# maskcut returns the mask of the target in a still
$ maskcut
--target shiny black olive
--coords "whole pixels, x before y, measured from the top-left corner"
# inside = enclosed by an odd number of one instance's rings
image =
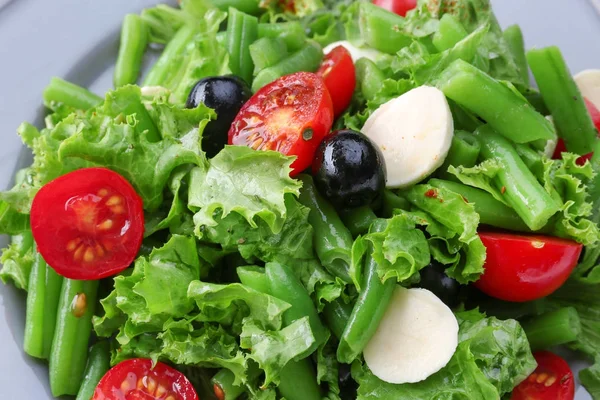
[[[227,143],[229,129],[235,117],[245,102],[251,97],[252,93],[250,87],[242,79],[232,75],[227,76],[207,77],[197,82],[191,90],[186,103],[186,108],[195,108],[202,103],[211,108],[217,113],[217,119],[208,123],[203,133],[202,148],[207,154],[208,157],[214,157]]]
[[[338,378],[338,382],[340,389],[340,398],[343,400],[354,400],[357,398],[357,394],[358,384],[353,379],[351,375],[351,365],[347,364],[339,364]]]
[[[452,308],[459,304],[460,297],[459,297],[461,288],[459,283],[446,275],[444,266],[434,261],[432,263],[420,271],[421,280],[417,286],[430,290],[434,294],[447,305]]]
[[[340,130],[325,138],[318,148],[312,166],[312,172],[315,184],[321,194],[337,207],[344,208],[354,208],[372,203],[383,191],[385,187],[386,173],[383,157],[377,147],[362,133],[350,130]]]

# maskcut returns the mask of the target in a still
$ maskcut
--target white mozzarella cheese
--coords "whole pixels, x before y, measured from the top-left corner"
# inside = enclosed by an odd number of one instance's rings
[[[338,46],[342,46],[346,48],[350,54],[352,58],[353,62],[355,62],[359,59],[364,57],[369,59],[375,62],[380,54],[377,50],[369,48],[362,48],[355,46],[348,41],[343,40],[332,43],[328,45],[322,50],[325,55]]]

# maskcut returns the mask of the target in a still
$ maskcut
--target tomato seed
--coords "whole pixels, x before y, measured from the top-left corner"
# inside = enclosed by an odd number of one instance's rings
[[[87,298],[85,294],[86,293],[78,293],[74,298],[71,304],[72,313],[75,317],[79,318],[81,317],[86,313],[87,309]]]

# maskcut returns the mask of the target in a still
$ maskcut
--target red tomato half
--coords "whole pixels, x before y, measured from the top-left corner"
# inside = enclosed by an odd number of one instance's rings
[[[228,138],[229,144],[236,145],[245,145],[258,150],[276,150],[283,154],[297,157],[291,166],[293,170],[291,176],[296,175],[311,165],[316,149],[322,140],[330,131],[334,117],[331,97],[322,78],[313,73],[299,72],[282,77],[260,89],[243,106],[233,122],[229,131]]]
[[[356,76],[355,67],[350,53],[344,46],[337,46],[330,52],[325,57],[317,73],[322,77],[329,92],[333,103],[334,113],[336,117],[342,114],[350,104],[356,85]]]
[[[487,255],[484,274],[474,285],[488,295],[503,300],[517,302],[523,302],[533,300],[547,296],[560,287],[567,279],[577,263],[583,246],[575,242],[554,237],[536,236],[524,236],[513,234],[481,232],[479,235],[487,251]]]
[[[130,183],[119,174],[104,168],[86,168],[69,173],[50,182],[41,188],[34,198],[30,216],[32,232],[39,251],[47,263],[59,274],[71,279],[87,280],[98,279],[113,275],[128,267],[137,254],[142,242],[144,230],[144,219],[142,201]]]
[[[574,379],[572,371],[566,361],[560,357],[552,353],[545,351],[533,353],[539,367],[524,381],[515,388],[512,394],[511,400],[574,400]]]
[[[198,400],[199,398],[191,383],[182,373],[159,361],[153,369],[151,359],[136,358],[121,362],[107,372],[97,385],[92,400]]]
[[[600,112],[595,105],[588,100],[584,98],[587,109],[598,132],[600,137]],[[566,146],[563,140],[559,138],[557,144],[556,148],[552,157],[554,159],[561,159],[561,154],[567,151]],[[579,157],[576,161],[578,165],[584,165],[586,161],[590,160],[594,153],[589,153]]]
[[[373,0],[373,3],[378,6],[404,17],[407,13],[409,11],[415,8],[417,4],[417,0]]]

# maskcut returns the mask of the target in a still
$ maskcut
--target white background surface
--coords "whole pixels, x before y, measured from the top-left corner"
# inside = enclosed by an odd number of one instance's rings
[[[110,67],[114,61],[118,43],[118,30],[124,13],[138,11],[157,2],[152,0],[12,0],[0,0],[0,189],[9,185],[20,155],[21,143],[14,131],[23,120],[41,124],[41,92],[52,76],[61,76],[102,93],[110,84]],[[573,73],[589,68],[600,68],[600,18],[588,0],[492,0],[498,18],[503,27],[517,22],[523,28],[527,47],[554,45],[560,46]],[[1,398],[9,400],[51,398],[47,390],[47,371],[45,366],[26,357],[21,350],[24,320],[24,296],[13,288],[0,285],[0,376]],[[590,399],[589,395],[579,392],[576,400]]]

